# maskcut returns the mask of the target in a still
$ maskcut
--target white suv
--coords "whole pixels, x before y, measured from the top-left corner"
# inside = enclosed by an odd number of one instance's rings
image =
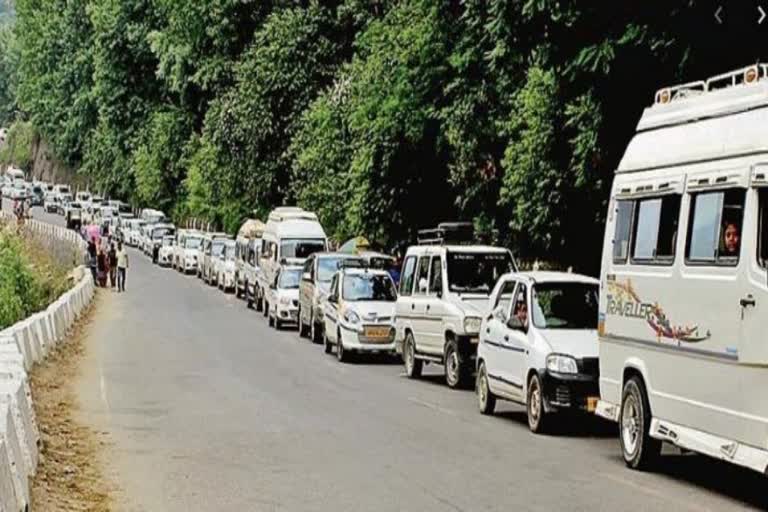
[[[505,275],[498,282],[491,296],[492,311],[483,321],[477,356],[477,373],[476,388],[480,410],[483,414],[492,414],[497,398],[514,401],[527,407],[529,428],[535,433],[547,431],[550,416],[557,411],[576,410],[594,412],[599,395],[598,336],[597,332],[598,314],[599,281],[591,277],[561,272],[523,272]]]
[[[444,365],[447,383],[451,388],[464,387],[471,382],[482,320],[489,312],[488,302],[490,294],[499,278],[516,268],[511,252],[503,248],[479,245],[443,245],[449,232],[444,224],[434,232],[439,236],[420,241],[421,245],[409,247],[404,261],[395,315],[397,349],[402,355],[408,377],[419,378],[424,362]]]

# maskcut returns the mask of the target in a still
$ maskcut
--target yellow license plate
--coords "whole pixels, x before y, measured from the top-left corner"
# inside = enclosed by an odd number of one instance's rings
[[[587,411],[590,412],[594,412],[596,409],[599,398],[597,397],[588,397],[587,400]]]
[[[370,338],[389,338],[390,334],[390,327],[365,327],[364,331],[365,337]]]

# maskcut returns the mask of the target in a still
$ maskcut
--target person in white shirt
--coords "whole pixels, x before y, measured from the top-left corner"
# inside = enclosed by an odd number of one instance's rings
[[[127,251],[123,246],[122,242],[118,242],[117,258],[118,288],[118,292],[125,292],[125,285],[126,273],[129,266],[129,259]]]

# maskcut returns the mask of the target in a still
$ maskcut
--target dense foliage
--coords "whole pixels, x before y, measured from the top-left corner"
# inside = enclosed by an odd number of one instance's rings
[[[712,17],[709,1],[681,0],[659,3],[558,0],[265,0],[17,0],[14,31],[0,31],[0,121],[5,122],[18,110],[53,147],[58,157],[84,174],[102,193],[124,196],[138,206],[155,205],[171,211],[178,220],[193,216],[232,231],[248,215],[263,216],[276,205],[297,203],[318,212],[328,232],[338,239],[363,234],[389,249],[401,249],[413,239],[416,230],[443,220],[469,219],[489,239],[509,246],[525,259],[539,258],[593,272],[597,268],[607,195],[613,171],[643,109],[659,86],[703,77],[748,64],[760,57],[761,34],[727,29],[713,36],[704,24]],[[742,52],[722,51],[738,45]]]

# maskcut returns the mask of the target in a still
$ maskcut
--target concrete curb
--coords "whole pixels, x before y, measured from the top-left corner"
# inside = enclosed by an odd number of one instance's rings
[[[29,478],[35,474],[39,457],[40,436],[28,381],[28,373],[35,364],[41,362],[55,345],[64,341],[67,334],[81,316],[95,294],[95,287],[90,273],[81,266],[72,271],[76,284],[45,309],[0,332],[0,512],[28,512],[30,505]],[[25,223],[25,228],[56,243],[60,242],[71,245],[81,253],[85,253],[86,243],[70,230],[31,220]],[[9,217],[0,211],[0,218]]]

